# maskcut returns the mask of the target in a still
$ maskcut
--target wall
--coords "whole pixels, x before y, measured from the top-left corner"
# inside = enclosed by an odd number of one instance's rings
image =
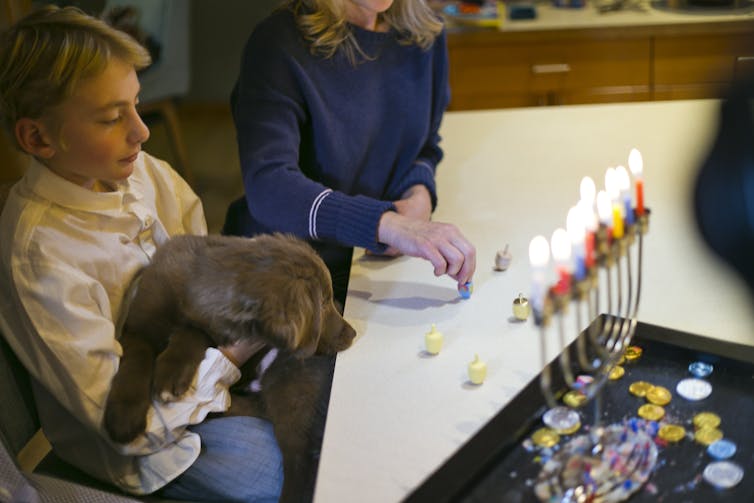
[[[238,73],[243,47],[254,26],[280,3],[280,0],[191,0],[191,87],[186,101],[227,103]]]

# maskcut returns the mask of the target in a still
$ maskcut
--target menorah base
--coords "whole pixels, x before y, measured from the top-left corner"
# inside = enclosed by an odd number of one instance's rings
[[[647,481],[656,463],[658,451],[653,439],[657,428],[656,423],[648,423],[642,420],[633,419],[622,423],[613,424],[605,428],[595,428],[589,433],[575,437],[566,444],[544,464],[535,486],[535,494],[541,501],[548,502],[618,502],[626,500]]]
[[[677,382],[690,377],[689,364],[698,361],[714,362],[714,372],[706,378],[713,387],[712,395],[702,400],[691,401],[680,396],[674,396],[659,424],[677,424],[686,428],[686,435],[677,441],[655,439],[658,460],[649,480],[628,498],[630,503],[643,503],[701,501],[731,502],[754,501],[754,479],[749,461],[754,451],[754,435],[750,435],[754,406],[751,383],[754,372],[754,348],[639,322],[632,343],[644,349],[641,357],[625,363],[625,376],[605,384],[598,424],[622,424],[638,415],[638,409],[648,401],[629,392],[630,385],[637,381],[646,381],[675,391]],[[534,490],[547,457],[559,452],[576,437],[592,431],[596,410],[592,401],[575,410],[581,415],[582,430],[574,434],[561,433],[559,444],[545,449],[532,442],[533,434],[544,427],[543,415],[549,408],[541,392],[539,376],[536,376],[464,445],[405,499],[403,503],[474,503],[492,501],[535,503],[540,501]],[[715,484],[707,482],[703,474],[715,459],[706,453],[708,448],[694,439],[692,419],[703,410],[719,414],[724,437],[737,444],[737,452],[730,460],[745,469],[744,477],[734,486],[719,490],[718,485],[731,480],[722,478]],[[551,386],[555,391],[568,389],[556,359],[552,364]],[[569,349],[575,354],[575,341]]]

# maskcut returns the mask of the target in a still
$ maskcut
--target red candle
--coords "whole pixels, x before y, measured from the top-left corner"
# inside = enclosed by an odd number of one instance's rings
[[[643,182],[643,178],[636,178],[635,182],[636,190],[636,198],[637,202],[636,209],[636,213],[639,217],[644,214],[644,205]]]

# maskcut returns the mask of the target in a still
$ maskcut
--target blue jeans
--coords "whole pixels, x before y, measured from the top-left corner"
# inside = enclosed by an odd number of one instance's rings
[[[278,502],[283,480],[282,457],[275,439],[271,423],[258,418],[245,416],[211,418],[189,428],[201,437],[201,453],[189,469],[162,489],[161,494],[165,498],[199,501],[245,502]]]

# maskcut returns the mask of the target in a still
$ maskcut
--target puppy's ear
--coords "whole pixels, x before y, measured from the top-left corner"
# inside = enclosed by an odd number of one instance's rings
[[[309,280],[299,279],[286,284],[284,288],[278,289],[276,293],[264,296],[261,318],[265,333],[274,345],[288,349],[301,358],[309,357],[315,353],[318,344],[321,327],[321,295],[315,293],[317,289],[308,288]]]

